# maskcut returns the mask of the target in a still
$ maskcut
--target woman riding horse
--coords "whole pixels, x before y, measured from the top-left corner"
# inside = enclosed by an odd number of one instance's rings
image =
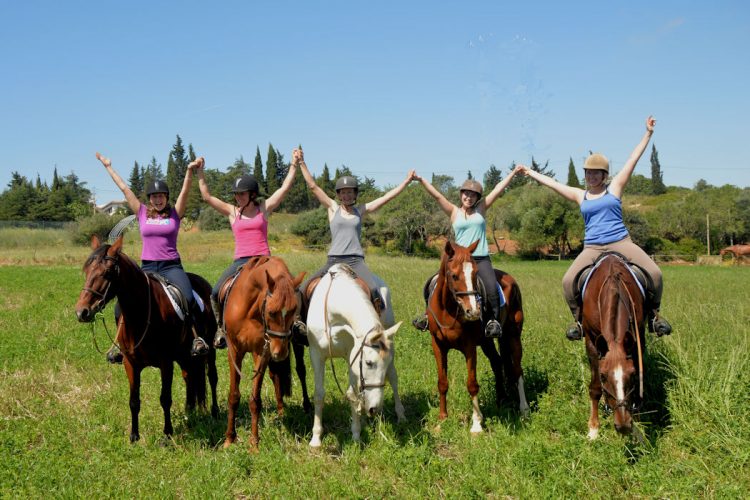
[[[489,314],[484,319],[486,336],[492,338],[500,338],[502,334],[500,318],[502,304],[497,288],[497,279],[489,255],[489,251],[487,243],[485,214],[487,209],[500,197],[518,171],[514,169],[507,177],[498,183],[486,197],[482,198],[483,189],[481,184],[475,180],[469,179],[464,182],[460,189],[460,206],[454,205],[430,183],[423,177],[415,176],[425,189],[438,203],[441,209],[449,216],[457,245],[467,247],[475,241],[479,242],[471,256],[477,264],[479,277],[484,285]],[[414,323],[416,327],[423,330],[427,329],[426,318],[418,318]]]
[[[576,202],[579,206],[585,222],[584,249],[574,261],[563,277],[563,292],[575,321],[567,328],[566,337],[571,340],[578,340],[582,338],[581,316],[582,312],[578,301],[576,279],[582,270],[591,265],[605,252],[617,252],[646,272],[650,277],[653,284],[653,295],[651,299],[649,328],[660,336],[670,334],[672,329],[667,320],[659,315],[663,287],[662,272],[653,260],[638,246],[631,239],[623,221],[621,197],[627,184],[654,131],[655,119],[650,116],[646,119],[646,132],[627,160],[621,171],[614,176],[609,184],[605,182],[609,173],[609,161],[604,155],[597,153],[591,154],[584,163],[584,171],[587,190],[562,184],[547,176],[521,165],[518,167],[523,173],[567,199]]]
[[[358,187],[358,180],[351,176],[342,176],[336,181],[335,189],[338,202],[328,196],[322,188],[318,186],[315,180],[307,168],[302,150],[299,149],[299,163],[301,171],[309,189],[327,211],[332,240],[328,253],[327,262],[302,285],[302,297],[305,301],[305,291],[309,282],[324,275],[335,263],[344,263],[351,267],[359,278],[366,282],[374,299],[379,297],[377,281],[365,263],[364,252],[360,243],[362,220],[367,214],[373,213],[400,194],[415,177],[415,170],[410,170],[405,179],[397,186],[378,198],[367,203],[357,205]],[[295,324],[295,329],[301,333],[307,331],[304,322],[306,315],[305,307],[301,307],[302,319]]]
[[[218,326],[214,346],[218,348],[226,348],[225,332],[222,324],[219,298],[220,286],[253,256],[270,256],[270,248],[268,242],[268,219],[273,211],[281,204],[293,184],[300,155],[294,150],[292,163],[281,187],[265,200],[257,201],[259,194],[259,185],[254,176],[245,174],[235,180],[232,187],[235,204],[225,202],[211,195],[205,179],[204,170],[205,161],[203,157],[198,158],[196,168],[202,199],[210,206],[229,220],[235,243],[234,260],[222,274],[212,289],[211,302]]]
[[[177,241],[181,219],[185,214],[189,190],[192,182],[193,170],[198,164],[197,160],[189,163],[181,190],[173,208],[169,203],[169,187],[164,180],[155,180],[146,185],[146,195],[149,201],[148,205],[143,204],[113,168],[110,159],[97,152],[96,157],[103,165],[115,183],[124,195],[130,209],[137,215],[142,242],[141,267],[143,271],[156,273],[178,288],[186,301],[188,309],[185,313],[186,322],[195,323],[195,310],[196,303],[190,281],[182,266],[180,256],[177,250]],[[194,331],[192,355],[205,355],[208,351],[208,344]],[[115,344],[108,354],[108,359],[121,363],[122,355]],[[116,317],[120,315],[116,309]]]

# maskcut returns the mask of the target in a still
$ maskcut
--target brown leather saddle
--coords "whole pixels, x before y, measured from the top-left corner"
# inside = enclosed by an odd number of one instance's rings
[[[610,255],[614,255],[624,262],[634,275],[644,293],[644,296],[649,302],[652,297],[654,286],[651,277],[642,268],[635,264],[628,261],[626,257],[616,252],[605,252],[597,258],[595,262],[581,270],[575,279],[576,287],[576,300],[581,304],[586,283],[592,272],[604,258]]]

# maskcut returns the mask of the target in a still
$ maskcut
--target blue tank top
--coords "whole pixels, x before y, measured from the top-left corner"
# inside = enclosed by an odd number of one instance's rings
[[[580,206],[580,210],[583,216],[585,224],[584,237],[584,244],[595,244],[602,245],[619,241],[629,236],[623,221],[621,200],[607,191],[604,195],[595,199],[587,199],[588,191],[584,195],[584,199]]]
[[[467,247],[475,241],[479,240],[479,244],[472,254],[474,256],[489,256],[486,234],[486,222],[484,217],[478,211],[465,218],[462,210],[454,222],[452,226],[455,236],[455,242],[462,246]]]

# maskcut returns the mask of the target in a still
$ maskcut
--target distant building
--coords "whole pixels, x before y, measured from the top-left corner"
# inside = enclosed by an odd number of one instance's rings
[[[98,205],[96,208],[98,212],[107,214],[108,215],[112,215],[116,213],[120,208],[128,209],[128,205],[126,200],[112,200],[102,205]]]

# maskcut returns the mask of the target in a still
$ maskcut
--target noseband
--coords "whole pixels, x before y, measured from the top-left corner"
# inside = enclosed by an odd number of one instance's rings
[[[106,276],[112,271],[115,275],[119,275],[119,266],[117,258],[106,255],[101,259],[104,261],[112,261],[114,267],[106,269],[102,276],[107,282],[104,292],[100,292],[90,287],[86,286],[82,287],[82,291],[85,291],[99,298],[91,307],[94,313],[95,314],[101,312],[112,297],[108,298],[109,291],[112,283],[112,279]]]
[[[269,328],[267,319],[266,308],[268,298],[273,296],[270,291],[267,291],[261,306],[261,316],[263,321],[264,331],[264,336],[267,342],[271,339],[268,338],[271,337],[278,338],[283,340],[289,338],[291,335],[291,328],[286,331],[276,331]]]

